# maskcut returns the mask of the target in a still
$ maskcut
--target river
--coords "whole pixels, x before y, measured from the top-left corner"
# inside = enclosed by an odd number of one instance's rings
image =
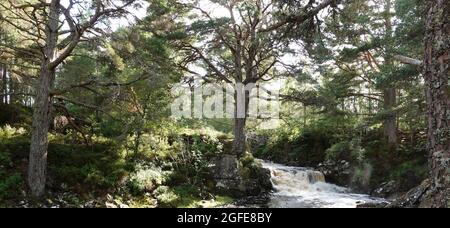
[[[305,168],[299,167],[293,167],[267,162],[262,162],[264,167],[271,171],[271,180],[274,187],[274,191],[269,197],[268,207],[273,208],[356,208],[358,204],[371,203],[379,203],[384,201],[383,199],[375,198],[365,195],[352,193],[349,189],[335,185],[326,183],[324,175],[320,172]]]

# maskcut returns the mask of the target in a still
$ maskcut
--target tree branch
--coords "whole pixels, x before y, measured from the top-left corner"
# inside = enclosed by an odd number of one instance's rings
[[[395,54],[394,59],[402,63],[416,66],[422,66],[423,62],[424,61],[419,60],[404,56],[400,55],[396,55]]]
[[[341,0],[326,0],[320,4],[315,8],[311,10],[306,13],[298,15],[291,15],[284,19],[260,31],[261,32],[270,32],[278,29],[288,24],[293,23],[297,23],[299,24],[304,22],[318,14],[320,11],[333,4],[337,4]]]

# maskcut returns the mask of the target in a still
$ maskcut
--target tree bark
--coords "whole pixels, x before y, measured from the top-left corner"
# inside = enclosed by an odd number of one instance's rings
[[[48,132],[50,124],[51,112],[51,106],[52,100],[50,96],[50,92],[55,78],[55,67],[50,67],[51,62],[54,60],[56,54],[57,48],[59,21],[59,0],[51,0],[51,4],[49,8],[49,13],[47,21],[46,36],[46,47],[44,51],[45,58],[41,65],[40,75],[38,83],[36,86],[36,94],[31,135],[32,135],[31,139],[28,174],[28,181],[32,196],[38,197],[42,196],[45,192],[47,159],[48,139]]]
[[[450,48],[450,1],[446,0],[428,0],[426,3],[428,14],[426,21],[425,48],[425,58],[423,74],[425,78],[426,93],[426,97],[428,109],[427,117],[428,133],[428,148],[430,155],[429,161],[430,171],[430,177],[432,184],[429,196],[429,206],[439,208],[450,207],[450,101],[448,81],[450,74],[449,70]]]
[[[239,116],[238,113],[238,98],[237,94],[235,96],[235,112],[234,127],[233,134],[234,132],[234,137],[232,153],[236,155],[241,156],[246,152],[247,146],[247,138],[245,129],[246,125],[249,107],[250,96],[250,92],[249,91],[245,91],[245,88],[243,91],[238,88],[237,90],[236,88],[236,93],[244,93],[240,95],[243,95],[242,96],[245,107],[244,108],[245,112],[245,116]]]
[[[397,116],[394,110],[392,110],[396,107],[397,103],[397,96],[396,89],[394,88],[389,88],[384,91],[384,108],[387,113],[388,113],[384,121],[384,134],[386,138],[388,143],[392,145],[397,145],[398,139],[397,130]]]
[[[235,119],[234,130],[234,135],[233,150],[233,154],[240,156],[244,154],[246,150],[246,134],[245,130],[246,122],[246,118],[237,118]]]
[[[397,93],[395,88],[390,84],[389,88],[385,89],[384,94],[384,109],[387,115],[384,121],[384,134],[387,141],[390,145],[396,146],[398,141],[397,130],[397,115],[394,110],[397,104]],[[386,38],[391,39],[393,34],[391,10],[392,6],[391,0],[386,0],[385,11],[385,20]],[[385,65],[392,65],[392,59],[388,54],[385,58]]]
[[[17,95],[14,93],[18,92],[16,91],[16,87],[14,81],[13,82],[12,72],[9,72],[9,79],[7,81],[7,86],[9,95],[8,96],[8,104],[12,104],[16,103],[16,101]],[[6,68],[5,70],[5,74],[7,74]]]
[[[8,99],[7,78],[7,73],[6,66],[2,65],[0,67],[0,71],[2,82],[2,91],[1,89],[0,93],[4,94],[4,95],[0,97],[0,103],[5,104],[7,104]]]

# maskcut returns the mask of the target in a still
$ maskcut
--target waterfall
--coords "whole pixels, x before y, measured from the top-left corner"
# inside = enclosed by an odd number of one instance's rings
[[[299,167],[292,167],[266,162],[262,162],[264,167],[271,171],[271,180],[275,190],[271,197],[269,207],[275,207],[287,208],[291,207],[298,208],[354,208],[359,204],[366,203],[381,202],[382,199],[377,199],[366,195],[356,194],[352,194],[349,189],[331,184],[327,183],[323,173],[310,169]]]

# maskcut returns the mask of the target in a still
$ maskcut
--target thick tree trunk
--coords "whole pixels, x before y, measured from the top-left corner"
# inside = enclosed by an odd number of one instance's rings
[[[246,141],[247,141],[245,129],[246,123],[246,118],[236,118],[234,122],[234,135],[233,150],[233,154],[240,156],[244,154],[246,150]]]
[[[59,0],[51,0],[50,12],[48,17],[46,33],[46,39],[45,58],[41,66],[40,77],[37,85],[36,86],[36,94],[31,135],[32,135],[31,140],[29,161],[28,180],[29,185],[32,195],[36,197],[42,196],[45,192],[47,159],[48,139],[48,132],[50,124],[51,112],[51,100],[50,93],[55,77],[55,68],[50,67],[50,63],[54,60],[57,45],[59,20],[59,9],[58,11]]]
[[[397,93],[394,87],[390,86],[389,88],[385,89],[384,94],[384,109],[387,115],[384,121],[384,135],[387,141],[391,145],[396,146],[398,141],[397,116],[396,112],[394,110],[397,104]],[[392,4],[391,0],[386,0],[385,11],[385,21],[386,37],[391,40],[393,33],[392,19],[391,12]],[[385,58],[385,65],[393,65],[391,56],[387,55]]]
[[[234,137],[232,153],[241,156],[246,152],[247,140],[247,138],[245,130],[247,119],[249,109],[250,93],[249,91],[242,90],[238,87],[236,93],[242,93],[241,94],[240,96],[235,95],[235,110],[234,131],[233,129]],[[238,102],[239,98],[237,97],[240,97],[242,103],[240,103],[246,106],[242,107],[245,113],[244,116],[239,116],[238,111]]]
[[[50,90],[53,78],[54,78],[55,72],[47,69],[44,65],[40,75],[40,76],[34,109],[32,131],[30,150],[28,178],[29,185],[32,195],[38,197],[43,195],[45,190],[47,157],[48,141],[48,132],[50,124],[51,112],[51,106]]]
[[[428,109],[428,148],[430,155],[429,166],[430,164],[430,178],[432,182],[429,205],[433,207],[450,207],[450,101],[448,81],[450,74],[449,70],[450,48],[450,1],[446,0],[428,0],[426,3],[428,11],[426,26],[424,73],[426,89],[426,97]]]
[[[396,89],[394,88],[390,88],[384,91],[384,108],[387,113],[388,111],[388,115],[385,117],[384,124],[384,134],[388,143],[392,145],[397,145],[398,140],[397,131],[397,116],[393,109],[395,109],[397,101],[397,96]]]

